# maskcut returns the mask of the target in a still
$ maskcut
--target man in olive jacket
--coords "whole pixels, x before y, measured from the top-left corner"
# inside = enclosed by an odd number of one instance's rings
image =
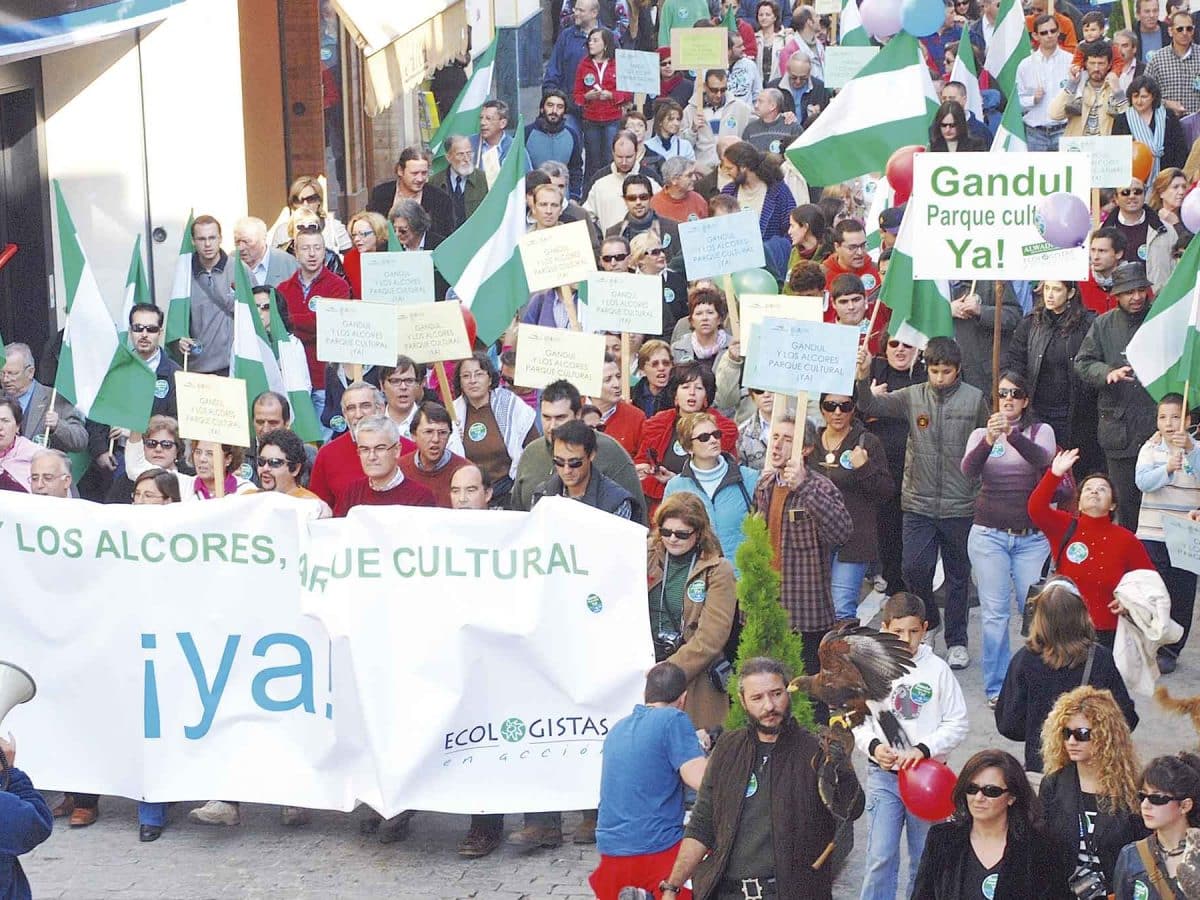
[[[967,546],[980,481],[963,474],[960,467],[968,439],[974,429],[985,426],[990,412],[987,399],[981,390],[961,380],[962,354],[955,340],[944,337],[931,338],[924,350],[929,382],[875,395],[869,377],[871,357],[860,350],[855,399],[861,415],[908,419],[909,429],[901,496],[903,516],[902,573],[908,589],[924,600],[931,629],[942,621],[933,597],[933,576],[940,549],[945,573],[945,637],[950,668],[963,669],[969,665],[967,642],[969,561]]]
[[[1156,429],[1156,404],[1130,366],[1125,354],[1131,339],[1145,320],[1150,306],[1147,290],[1150,286],[1143,264],[1138,261],[1119,264],[1114,273],[1111,292],[1118,306],[1096,318],[1083,341],[1075,358],[1075,369],[1079,379],[1098,390],[1098,438],[1116,494],[1116,517],[1119,524],[1130,530],[1136,530],[1142,495],[1135,485],[1136,459],[1140,448]]]

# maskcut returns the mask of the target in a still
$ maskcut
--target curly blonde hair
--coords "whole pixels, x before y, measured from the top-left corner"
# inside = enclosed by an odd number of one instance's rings
[[[1101,810],[1107,813],[1137,812],[1140,807],[1136,797],[1139,765],[1126,719],[1110,691],[1085,685],[1059,696],[1043,725],[1041,736],[1044,770],[1047,775],[1065,768],[1070,763],[1062,732],[1071,717],[1078,715],[1087,719],[1092,732],[1091,740],[1095,753],[1095,767],[1099,774],[1100,788],[1097,797]]]

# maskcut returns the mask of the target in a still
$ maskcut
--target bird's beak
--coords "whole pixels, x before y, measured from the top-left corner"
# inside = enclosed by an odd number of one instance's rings
[[[803,676],[794,679],[790,682],[787,689],[789,693],[795,693],[801,691],[801,683]]]

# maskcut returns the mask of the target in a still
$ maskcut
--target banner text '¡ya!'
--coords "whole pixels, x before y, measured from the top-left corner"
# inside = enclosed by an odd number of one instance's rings
[[[555,543],[548,548],[537,546],[506,550],[482,547],[404,546],[396,548],[391,555],[390,569],[402,578],[463,577],[492,577],[500,580],[525,579],[550,576],[558,572],[568,575],[588,576],[590,572],[579,564],[575,545]],[[329,581],[350,578],[378,579],[384,577],[384,556],[379,547],[344,548],[327,562],[315,563],[305,555],[301,557],[301,581],[307,590],[323,590]]]

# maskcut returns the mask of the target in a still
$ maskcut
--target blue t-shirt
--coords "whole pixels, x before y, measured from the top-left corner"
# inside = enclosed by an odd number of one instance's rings
[[[662,852],[681,840],[683,835],[684,786],[679,774],[681,765],[703,755],[694,727],[685,712],[671,707],[650,707],[637,705],[630,716],[613,725],[604,742],[599,811],[596,832],[597,849],[602,854],[612,856],[634,856]]]

